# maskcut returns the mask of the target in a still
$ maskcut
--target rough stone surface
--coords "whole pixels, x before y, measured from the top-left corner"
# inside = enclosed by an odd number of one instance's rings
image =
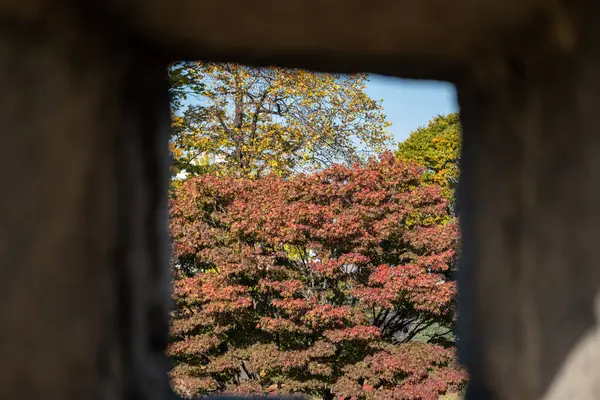
[[[164,64],[148,58],[139,48],[125,44],[128,38],[112,36],[84,17],[58,7],[45,15],[36,15],[34,10],[23,10],[22,14],[2,14],[0,33],[0,120],[2,124],[0,151],[0,343],[0,399],[163,399],[168,388],[164,351],[167,335],[169,303],[166,224],[168,103]]]
[[[556,0],[523,0],[507,2],[502,0],[430,0],[426,1],[364,0],[299,0],[289,1],[267,0],[233,0],[211,1],[183,0],[97,0],[108,14],[113,15],[137,33],[160,46],[174,59],[233,61],[252,64],[275,64],[283,66],[302,67],[339,72],[367,71],[397,76],[433,79],[453,79],[461,67],[480,51],[514,39],[534,21],[546,18],[554,12]]]
[[[460,274],[459,312],[462,361],[469,367],[473,383],[467,398],[480,399],[510,399],[563,398],[592,399],[600,397],[600,357],[593,358],[598,341],[594,304],[600,290],[600,269],[598,263],[600,184],[600,137],[596,123],[600,101],[600,35],[591,18],[598,15],[598,7],[590,7],[571,13],[571,40],[561,40],[554,30],[541,31],[533,46],[514,53],[506,51],[498,57],[482,63],[458,87],[464,125],[463,177],[460,185],[459,204],[465,245]],[[570,392],[570,398],[559,395]],[[587,368],[587,375],[580,374]]]
[[[457,84],[465,133],[459,201],[464,241],[460,281],[460,316],[461,358],[472,374],[468,399],[600,399],[600,324],[594,306],[600,291],[600,270],[597,251],[600,238],[600,137],[597,120],[600,104],[600,7],[590,0],[567,1],[435,0],[430,1],[340,0],[249,1],[139,0],[74,2],[69,0],[5,0],[0,3],[0,141],[0,316],[0,399],[165,399],[172,395],[167,388],[165,348],[169,310],[166,225],[168,100],[165,75],[167,59],[198,59],[280,65],[341,72],[368,71],[403,77],[447,79]]]

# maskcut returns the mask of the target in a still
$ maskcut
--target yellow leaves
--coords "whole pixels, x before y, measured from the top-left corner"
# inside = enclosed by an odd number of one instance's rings
[[[223,154],[223,159],[217,166],[222,172],[258,176],[271,172],[287,174],[299,168],[324,166],[328,163],[354,159],[358,156],[358,148],[369,150],[381,150],[389,144],[390,136],[386,130],[390,125],[385,117],[381,103],[371,99],[363,92],[367,82],[367,76],[363,74],[350,75],[324,74],[294,69],[281,69],[274,67],[259,69],[233,64],[211,64],[199,62],[191,64],[190,73],[203,77],[204,90],[202,94],[200,112],[189,113],[173,121],[178,127],[175,141],[185,154]],[[184,157],[180,152],[177,157]]]
[[[184,153],[183,149],[176,147],[175,144],[171,143],[170,145],[169,143],[169,151],[171,152],[172,156],[176,158],[183,157]]]
[[[182,127],[184,123],[184,118],[180,116],[176,115],[172,115],[171,120],[172,121],[171,123],[173,127]]]

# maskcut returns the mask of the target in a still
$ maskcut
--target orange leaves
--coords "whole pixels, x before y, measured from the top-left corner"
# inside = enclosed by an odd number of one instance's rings
[[[326,377],[331,376],[333,372],[333,368],[329,365],[325,363],[314,362],[310,362],[307,367],[308,371],[313,375],[322,376]]]
[[[262,317],[256,327],[267,332],[274,333],[310,333],[310,330],[306,326],[299,325],[288,319],[280,318]]]
[[[205,393],[214,391],[218,388],[217,383],[213,378],[204,376],[202,377],[198,377],[193,375],[194,370],[188,368],[177,366],[170,372],[171,383],[174,390],[181,395],[187,398],[191,398],[197,393]]]
[[[202,298],[202,291],[201,286],[202,276],[198,274],[197,276],[185,279],[176,280],[173,285],[173,296],[177,299],[185,299],[189,301],[198,300]]]
[[[372,326],[355,326],[351,328],[347,328],[336,330],[330,330],[324,332],[324,336],[333,343],[340,343],[346,341],[368,341],[379,338],[381,334],[380,330],[376,327]]]
[[[201,355],[206,353],[221,343],[221,342],[215,335],[196,335],[198,336],[186,337],[184,340],[173,343],[168,347],[167,354],[170,355],[184,355],[188,354]]]
[[[300,299],[286,298],[281,300],[279,299],[275,299],[271,300],[271,305],[282,312],[282,314],[289,316],[299,316],[304,315],[314,306],[314,302],[304,299]]]
[[[291,297],[300,291],[304,286],[303,282],[299,280],[294,279],[282,281],[277,281],[265,279],[261,279],[258,284],[258,288],[262,291],[274,291],[283,297],[287,298]]]
[[[441,394],[461,388],[467,379],[465,372],[457,368],[454,351],[442,347],[423,343],[405,343],[379,352],[367,357],[361,362],[346,368],[344,378],[339,380],[334,386],[333,392],[342,398],[364,398],[366,394],[370,392],[367,398],[397,400],[395,399],[420,400],[438,400]]]
[[[336,306],[329,304],[315,305],[311,310],[305,313],[302,317],[302,322],[313,329],[320,329],[337,328],[365,323],[367,323],[367,319],[362,311],[349,306]]]
[[[366,306],[375,307],[392,308],[408,301],[416,309],[438,315],[446,314],[453,303],[456,293],[456,287],[454,281],[447,281],[443,276],[428,269],[431,264],[425,263],[424,267],[419,264],[398,266],[381,265],[374,269],[370,276],[368,284],[359,286],[353,291],[353,295],[362,301]],[[437,256],[430,256],[425,259],[437,260]]]
[[[174,313],[170,351],[178,364],[200,369],[189,369],[190,382],[211,378],[219,392],[283,394],[297,392],[327,397],[399,399],[404,398],[427,399],[465,381],[453,362],[452,351],[431,345],[408,346],[416,335],[434,338],[435,334],[423,330],[437,323],[444,331],[451,327],[456,286],[452,279],[459,233],[438,187],[422,186],[420,167],[400,162],[388,153],[378,158],[351,168],[338,165],[315,174],[283,178],[273,176],[257,180],[209,175],[190,179],[175,191],[171,205],[171,228],[174,258],[172,264],[178,275],[173,294],[179,306]]]

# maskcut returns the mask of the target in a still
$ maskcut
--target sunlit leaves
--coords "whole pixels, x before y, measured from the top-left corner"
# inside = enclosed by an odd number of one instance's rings
[[[323,74],[305,71],[270,67],[258,69],[234,64],[210,64],[198,62],[176,65],[170,74],[178,82],[187,79],[203,86],[183,86],[189,90],[201,89],[198,100],[183,108],[182,102],[174,103],[179,113],[175,122],[172,151],[177,170],[186,170],[189,176],[207,172],[209,165],[223,174],[250,177],[258,177],[270,173],[286,175],[296,171],[329,166],[336,162],[350,162],[359,160],[371,152],[385,149],[391,139],[386,131],[388,125],[381,104],[365,94],[367,75],[355,75]]]
[[[396,154],[401,160],[417,162],[427,168],[424,178],[426,182],[436,183],[442,187],[445,196],[452,197],[459,177],[459,164],[461,137],[461,127],[458,113],[454,113],[443,116],[438,116],[432,119],[427,126],[415,130],[405,141],[400,143]]]
[[[189,179],[176,189],[171,205],[171,229],[176,279],[174,293],[178,308],[173,315],[171,355],[175,363],[173,378],[182,395],[216,392],[282,394],[299,392],[320,398],[393,399],[433,399],[434,395],[459,388],[464,382],[464,374],[456,367],[452,349],[432,344],[425,332],[434,325],[452,331],[456,287],[453,277],[458,236],[455,219],[448,213],[448,202],[438,186],[422,184],[422,167],[401,162],[389,152],[379,158],[351,167],[336,165],[318,173],[284,178],[273,176],[258,179],[219,177],[211,174]],[[417,336],[422,342],[412,343]]]

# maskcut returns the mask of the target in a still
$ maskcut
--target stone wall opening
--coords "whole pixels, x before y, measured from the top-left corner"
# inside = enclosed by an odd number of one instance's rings
[[[173,243],[174,301],[168,354],[174,364],[169,374],[175,391],[186,399],[209,393],[289,395],[296,394],[320,400],[360,397],[373,390],[377,396],[400,396],[406,382],[417,397],[458,398],[466,385],[466,374],[456,361],[456,278],[460,239],[454,196],[459,176],[461,130],[454,86],[441,82],[413,81],[363,74],[345,75],[276,68],[254,68],[241,64],[182,63],[171,66],[173,133],[170,143],[173,160],[170,224]],[[401,379],[384,379],[399,372],[392,365],[412,362],[433,370],[421,378],[416,371]],[[378,283],[376,274],[391,273],[389,283]],[[434,307],[412,299],[421,292]],[[431,360],[419,359],[416,353],[439,354]],[[369,362],[384,367],[377,373],[369,372]],[[403,271],[410,269],[417,275],[408,278]],[[396,292],[391,300],[381,293]],[[433,375],[449,377],[434,381]]]
[[[599,5],[591,1],[448,1],[372,2],[332,0],[322,3],[301,0],[290,2],[232,0],[227,2],[136,0],[86,3],[8,0],[0,5],[0,71],[2,135],[0,181],[4,189],[0,198],[0,315],[0,399],[164,399],[169,393],[164,352],[167,343],[169,296],[167,209],[169,102],[165,72],[169,61],[187,59],[307,68],[344,73],[366,71],[407,78],[446,80],[456,84],[464,131],[461,180],[458,197],[464,244],[460,281],[459,320],[462,359],[472,375],[468,399],[598,398],[598,390],[598,362],[594,304],[600,284],[596,250],[599,234],[598,204],[600,199],[597,112],[600,102]]]

